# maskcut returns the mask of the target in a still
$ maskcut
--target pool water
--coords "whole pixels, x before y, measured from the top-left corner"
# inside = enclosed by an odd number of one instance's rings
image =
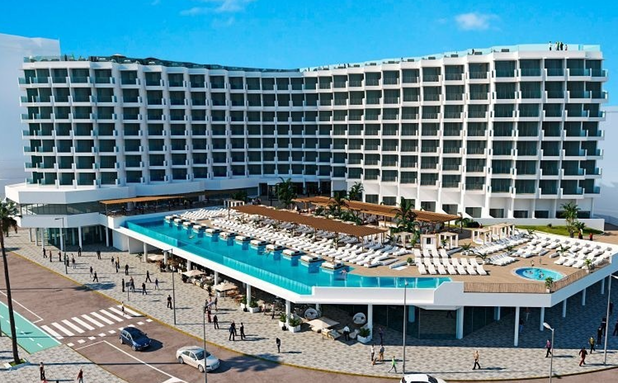
[[[552,270],[541,268],[534,268],[531,267],[527,268],[521,268],[514,270],[515,274],[523,278],[538,281],[545,281],[546,278],[551,277],[555,281],[562,279],[564,276],[562,273]]]
[[[354,274],[350,268],[347,273],[340,270],[335,271],[322,269],[318,264],[307,265],[300,261],[299,257],[290,258],[283,256],[281,251],[267,252],[264,247],[257,248],[253,247],[247,242],[241,244],[236,242],[233,238],[226,240],[219,238],[218,234],[210,235],[202,232],[198,234],[192,230],[167,222],[161,218],[156,220],[127,222],[126,227],[130,230],[192,253],[203,258],[210,260],[299,294],[311,295],[313,286],[324,287],[383,287],[387,288],[404,287],[406,281],[409,288],[437,288],[441,283],[449,282],[450,278],[443,277],[431,278],[425,278],[386,276],[365,276]]]

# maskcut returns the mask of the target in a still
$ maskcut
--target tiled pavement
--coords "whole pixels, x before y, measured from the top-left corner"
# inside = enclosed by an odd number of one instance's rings
[[[459,341],[445,341],[409,339],[406,351],[407,372],[417,371],[431,373],[450,380],[514,379],[547,376],[550,360],[545,358],[544,344],[550,332],[539,332],[539,310],[532,310],[529,320],[520,336],[520,347],[512,348],[514,319],[513,314]],[[280,330],[276,321],[265,315],[244,313],[229,299],[220,301],[218,314],[221,330],[215,330],[209,325],[207,332],[207,340],[236,351],[287,364],[340,372],[389,377],[397,376],[387,372],[390,367],[388,362],[370,365],[370,346],[357,343],[347,344],[339,341],[323,340],[321,336],[307,330],[294,334]],[[69,269],[69,277],[167,324],[173,324],[172,311],[166,308],[166,296],[171,293],[171,274],[158,272],[154,265],[142,263],[133,255],[102,247],[103,259],[97,260],[93,248],[86,248],[81,258],[77,258],[78,269]],[[586,306],[581,307],[581,297],[577,296],[569,299],[567,319],[561,318],[561,304],[546,311],[546,321],[556,327],[554,370],[560,375],[579,373],[603,368],[602,354],[598,352],[589,357],[587,367],[578,367],[577,353],[591,335],[595,334],[606,305],[606,295],[600,295],[600,286],[589,288]],[[202,307],[207,291],[189,284],[184,284],[176,277],[177,328],[198,337],[202,334]],[[159,278],[161,291],[153,291],[154,284],[148,284],[148,295],[121,293],[120,280],[125,277],[122,268],[117,274],[110,261],[111,256],[120,256],[121,267],[128,263],[138,288],[144,279],[146,270],[150,271],[152,280]],[[64,265],[55,261],[51,263],[41,257],[41,248],[28,241],[28,234],[23,230],[18,236],[9,236],[7,243],[15,252],[64,275]],[[393,356],[398,359],[401,368],[401,333],[387,331],[385,337],[386,361]],[[228,342],[227,326],[232,320],[245,323],[247,341]],[[608,366],[618,366],[618,337],[610,337],[608,359]],[[480,350],[482,370],[471,371],[473,349]],[[91,265],[98,274],[100,282],[92,283],[88,269]],[[276,354],[275,337],[282,340],[282,354]],[[610,322],[610,332],[617,318],[615,311]],[[614,289],[614,302],[618,295]]]

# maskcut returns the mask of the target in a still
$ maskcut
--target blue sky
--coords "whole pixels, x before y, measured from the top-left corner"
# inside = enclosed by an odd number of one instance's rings
[[[610,104],[618,104],[618,83],[613,79],[618,71],[618,6],[615,1],[536,0],[532,1],[482,1],[330,0],[163,0],[49,1],[31,0],[27,2],[3,2],[0,13],[0,33],[60,39],[63,52],[87,56],[119,53],[134,57],[146,57],[240,66],[291,68],[399,57],[419,56],[469,48],[545,42],[559,40],[569,44],[601,44],[611,76],[605,88],[610,91]]]

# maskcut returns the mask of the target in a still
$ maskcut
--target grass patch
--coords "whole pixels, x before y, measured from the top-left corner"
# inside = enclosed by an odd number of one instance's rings
[[[13,367],[23,364],[28,362],[24,359],[22,359],[18,362],[12,361],[8,364],[12,365],[10,366]]]
[[[530,226],[516,226],[520,229],[526,230],[530,229],[538,232],[542,232],[559,235],[570,236],[566,226],[561,226],[533,225]],[[596,235],[603,234],[603,231],[596,230],[586,227],[584,230],[584,237],[586,237],[591,233]]]

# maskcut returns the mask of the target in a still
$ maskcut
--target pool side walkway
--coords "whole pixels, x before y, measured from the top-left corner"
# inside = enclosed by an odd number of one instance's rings
[[[291,365],[337,372],[395,378],[402,375],[388,373],[390,357],[398,359],[398,370],[401,371],[401,333],[388,330],[385,335],[385,363],[370,364],[370,346],[356,342],[348,344],[340,341],[324,340],[320,335],[308,330],[296,334],[280,331],[276,320],[271,320],[270,316],[242,312],[233,301],[220,299],[218,315],[221,329],[215,330],[209,324],[206,340],[239,352]],[[514,319],[512,315],[469,335],[462,340],[437,341],[407,338],[407,372],[426,372],[448,380],[466,380],[470,381],[546,377],[549,369],[549,359],[545,358],[544,344],[550,335],[549,331],[539,332],[539,310],[533,309],[520,337],[520,347],[512,348]],[[109,248],[92,246],[85,248],[81,258],[77,258],[75,248],[69,248],[68,254],[74,253],[79,267],[76,271],[70,268],[68,277],[171,326],[173,322],[172,310],[166,309],[166,296],[171,293],[171,274],[158,272],[154,264],[141,263],[137,256]],[[569,300],[567,318],[561,316],[562,304],[546,310],[546,320],[556,328],[554,368],[557,375],[564,375],[603,369],[601,351],[589,356],[587,367],[579,367],[577,353],[581,347],[587,345],[587,338],[595,335],[606,306],[607,295],[601,295],[599,284],[588,289],[587,304],[582,306],[579,294]],[[202,339],[202,305],[207,295],[206,291],[190,284],[183,284],[177,276],[176,283],[177,328]],[[58,262],[51,263],[41,257],[41,247],[29,242],[27,230],[7,238],[7,246],[13,247],[15,252],[63,275],[65,266]],[[128,300],[127,294],[121,292],[120,284],[125,264],[130,265],[130,273],[138,287],[144,282],[146,270],[150,271],[152,280],[159,278],[162,291],[153,291],[154,285],[148,284],[148,296],[133,292]],[[228,342],[228,327],[231,320],[245,325],[247,341]],[[618,338],[610,336],[607,367],[618,366]],[[472,370],[474,349],[480,350],[482,370]],[[91,283],[88,269],[91,265],[98,274],[100,283]],[[120,256],[121,270],[118,274],[109,259]],[[282,340],[282,353],[278,355],[275,344],[277,336]],[[610,333],[618,315],[615,309],[610,322]],[[103,260],[97,260],[95,252],[99,248],[102,252]],[[613,301],[618,296],[614,288]],[[59,251],[51,247],[55,255]]]

